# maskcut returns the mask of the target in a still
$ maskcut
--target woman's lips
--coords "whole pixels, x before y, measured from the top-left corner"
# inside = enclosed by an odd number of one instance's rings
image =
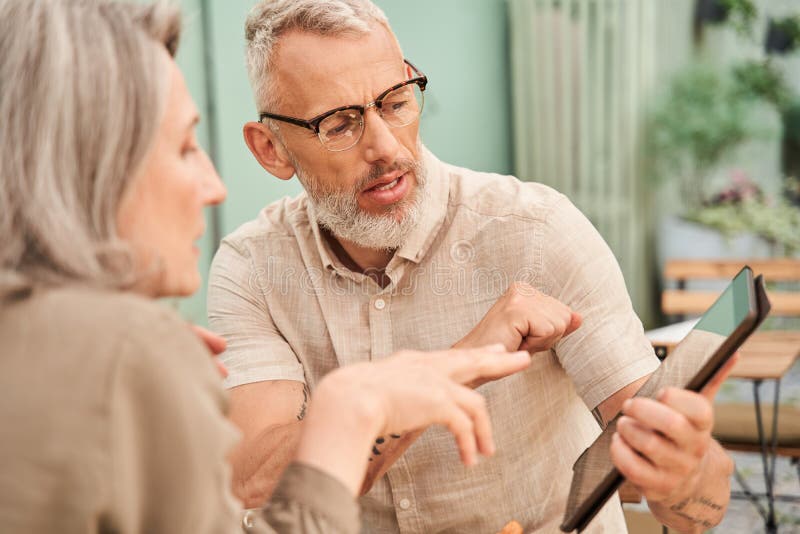
[[[364,191],[361,193],[372,203],[382,205],[388,205],[396,203],[403,199],[407,193],[409,188],[407,173],[404,173],[391,181],[382,183]]]

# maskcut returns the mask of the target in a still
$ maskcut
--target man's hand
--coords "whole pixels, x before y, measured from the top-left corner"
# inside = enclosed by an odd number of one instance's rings
[[[224,378],[228,376],[228,372],[224,365],[217,357],[220,354],[226,350],[226,342],[224,338],[202,327],[191,324],[190,327],[192,330],[206,346],[210,352],[213,360],[221,376]]]
[[[621,473],[646,497],[650,505],[662,502],[677,503],[690,498],[695,498],[705,466],[709,459],[707,454],[715,443],[710,435],[714,423],[712,400],[735,364],[738,356],[734,356],[720,370],[700,394],[677,388],[667,388],[660,392],[656,400],[636,397],[627,400],[623,405],[622,416],[617,422],[617,433],[612,437],[611,452],[612,460]]]
[[[466,348],[483,346],[499,343],[509,351],[523,350],[534,353],[550,349],[554,344],[577,329],[581,323],[581,316],[559,301],[540,292],[528,284],[515,281],[491,308],[477,326],[456,344],[453,348]]]

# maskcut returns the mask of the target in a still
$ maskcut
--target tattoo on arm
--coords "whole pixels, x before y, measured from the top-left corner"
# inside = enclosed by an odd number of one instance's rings
[[[375,456],[380,456],[381,452],[378,447],[384,444],[386,440],[382,435],[376,439],[372,449],[372,454],[369,459],[370,462],[372,462]],[[399,439],[402,435],[394,434],[390,434],[391,439]]]
[[[709,520],[697,517],[698,514],[687,513],[686,508],[691,504],[700,506],[693,506],[697,511],[704,510],[710,510],[714,512],[719,512],[723,510],[723,506],[706,497],[697,497],[689,499],[685,499],[671,506],[670,510],[679,516],[697,525],[701,525],[705,528],[711,528],[716,525]]]
[[[296,416],[298,421],[302,421],[306,415],[308,400],[308,396],[309,392],[307,384],[303,384],[303,401],[299,412],[297,416]]]

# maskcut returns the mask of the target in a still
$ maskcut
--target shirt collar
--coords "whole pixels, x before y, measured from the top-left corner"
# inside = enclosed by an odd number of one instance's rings
[[[396,255],[418,264],[428,251],[444,221],[446,215],[449,196],[449,174],[445,165],[434,156],[427,148],[423,147],[423,160],[427,175],[427,193],[429,197],[423,205],[423,210],[417,225],[412,231],[401,248],[397,251]]]
[[[342,270],[344,267],[336,257],[322,233],[317,220],[314,205],[310,198],[307,198],[306,205],[309,221],[316,246],[324,268],[330,270]]]

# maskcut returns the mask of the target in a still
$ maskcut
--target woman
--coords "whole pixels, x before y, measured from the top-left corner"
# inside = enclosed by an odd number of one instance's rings
[[[155,303],[157,297],[189,295],[198,288],[197,249],[192,243],[203,234],[203,207],[223,201],[226,191],[194,136],[198,115],[173,58],[179,34],[179,16],[165,5],[140,6],[85,0],[0,0],[0,287],[0,425],[0,532],[232,532],[238,529],[242,512],[230,493],[230,473],[225,459],[237,435],[225,418],[225,396],[205,345],[173,312]],[[501,377],[527,367],[528,353],[504,354],[499,348],[431,354],[403,353],[376,364],[355,365],[330,373],[316,389],[296,456],[263,514],[255,516],[250,531],[311,532],[358,532],[356,499],[374,437],[444,423],[455,435],[464,463],[474,463],[476,452],[492,454],[493,446],[486,408],[479,394],[459,384]]]

